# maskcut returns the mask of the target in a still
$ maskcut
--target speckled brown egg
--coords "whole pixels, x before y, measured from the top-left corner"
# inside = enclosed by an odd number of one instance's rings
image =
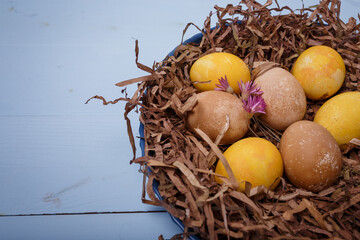
[[[194,128],[199,128],[204,132],[214,141],[226,124],[226,115],[229,115],[229,128],[225,133],[220,143],[221,144],[230,144],[238,140],[244,136],[248,130],[249,120],[246,113],[243,108],[241,100],[232,94],[226,92],[211,90],[213,91],[207,91],[197,94],[197,102],[192,111],[189,111],[186,117],[186,124],[189,130],[197,134]]]
[[[255,79],[256,85],[260,87],[263,92],[263,97],[266,104],[266,114],[261,114],[260,119],[273,128],[280,131],[284,130],[293,123],[297,121],[302,120],[305,114],[307,105],[305,92],[298,81],[296,79],[290,72],[281,68],[277,67],[267,71]]]
[[[337,179],[340,174],[342,167],[342,155],[339,147],[335,139],[324,127],[317,123],[305,120],[301,120],[293,124],[286,129],[282,136],[279,149],[283,159],[285,173],[289,181],[297,187],[310,191],[317,192],[331,186]]]

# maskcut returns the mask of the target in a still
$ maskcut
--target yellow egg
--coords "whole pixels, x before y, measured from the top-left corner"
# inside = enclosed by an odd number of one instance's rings
[[[307,98],[314,100],[320,100],[328,98],[335,94],[340,88],[344,81],[345,75],[345,65],[343,60],[339,53],[330,47],[320,45],[311,47],[304,51],[298,58],[294,64],[291,72],[300,83],[304,89]]]
[[[217,52],[208,54],[198,59],[192,66],[190,70],[190,78],[194,87],[200,91],[204,91],[213,90],[216,88],[216,84],[219,84],[219,79],[227,77],[229,84],[237,95],[240,93],[240,90],[237,83],[241,81],[246,82],[250,80],[250,72],[246,64],[240,58],[235,55],[228,53]]]
[[[360,139],[360,92],[346,92],[337,95],[328,100],[322,105],[318,111],[315,116],[314,122],[315,122],[325,127],[333,136],[336,140],[339,145],[347,144],[351,139],[356,138]]]
[[[245,191],[245,181],[250,182],[253,188],[254,187],[262,185],[273,190],[276,188],[280,180],[280,178],[283,174],[283,163],[281,155],[278,149],[270,142],[264,139],[255,137],[248,137],[240,140],[231,145],[224,153],[224,155],[228,162],[239,184],[239,191]],[[219,160],[215,172],[224,176],[228,176],[223,164]],[[222,183],[221,178],[215,176],[215,180],[219,183]]]

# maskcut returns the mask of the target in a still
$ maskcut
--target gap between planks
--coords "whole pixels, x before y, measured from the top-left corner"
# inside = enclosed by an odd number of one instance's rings
[[[93,212],[65,213],[48,213],[30,214],[1,214],[0,217],[17,217],[36,216],[52,216],[71,215],[87,215],[104,214],[102,215],[111,214],[129,214],[148,213],[165,213],[168,211],[162,210],[155,210],[151,211],[125,211],[115,212],[117,211],[111,212],[112,211],[106,212]]]

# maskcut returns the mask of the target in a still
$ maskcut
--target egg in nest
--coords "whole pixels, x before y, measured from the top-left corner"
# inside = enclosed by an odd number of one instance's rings
[[[284,170],[287,177],[294,186],[310,191],[318,192],[334,184],[341,172],[342,168],[342,156],[341,151],[334,137],[321,125],[311,121],[303,120],[293,124],[286,129],[282,136],[279,149],[284,163]]]
[[[344,62],[340,54],[335,50],[327,46],[320,45],[314,46],[307,49],[298,57],[292,68],[292,73],[300,83],[304,89],[307,97],[313,100],[320,100],[328,98],[335,94],[339,90],[343,83],[345,78],[345,71],[346,71]]]
[[[245,181],[251,183],[252,187],[254,187],[262,185],[269,189],[274,190],[278,185],[283,174],[283,162],[279,151],[274,144],[267,140],[257,137],[248,137],[240,140],[231,145],[224,153],[224,155],[239,185],[238,191],[245,191]],[[224,166],[220,160],[216,165],[215,173],[228,177],[228,174]],[[223,182],[222,178],[215,176],[215,181],[221,184]]]
[[[250,120],[243,107],[241,100],[236,96],[227,92],[213,90],[211,91],[207,91],[197,94],[197,102],[193,109],[188,112],[185,120],[187,128],[194,133],[198,134],[195,129],[198,128],[207,134],[213,142],[217,137],[226,124],[227,122],[226,118],[229,117],[229,127],[219,144],[230,144],[242,138],[247,132]]]
[[[241,81],[246,82],[250,80],[250,72],[248,67],[242,59],[235,55],[230,53],[220,52],[215,52],[203,56],[194,62],[190,70],[190,79],[193,85],[197,90],[201,92],[205,91],[214,90],[220,82],[219,80],[226,77],[232,91],[239,95],[240,90],[237,82]]]
[[[338,143],[340,147],[345,147],[341,145],[347,144],[354,138],[360,139],[360,92],[355,91],[353,92],[347,92],[339,94],[331,98],[324,103],[317,112],[314,119],[314,122],[318,123],[326,128],[334,137]]]
[[[260,119],[264,121],[269,126],[277,130],[282,131],[295,122],[303,119],[306,111],[307,103],[305,93],[302,87],[292,74],[286,70],[279,67],[275,67],[267,71],[255,78],[255,84],[260,88],[263,93],[262,96],[266,104],[266,114],[261,114]]]

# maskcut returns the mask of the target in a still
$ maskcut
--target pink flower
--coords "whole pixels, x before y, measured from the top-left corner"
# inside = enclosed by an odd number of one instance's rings
[[[240,82],[237,82],[240,90],[241,91],[240,96],[239,96],[242,101],[244,110],[249,114],[250,119],[254,114],[261,113],[265,114],[266,103],[262,97],[263,92],[261,90],[260,92],[260,87],[257,87],[255,83],[252,81],[243,82],[241,79]],[[223,91],[227,92],[232,93],[234,92],[232,87],[229,84],[226,76],[225,74],[225,78],[223,78],[219,79],[220,84],[216,84],[217,88],[213,90]]]
[[[242,99],[244,110],[252,115],[257,113],[261,113],[265,114],[266,103],[265,102],[261,95],[250,95],[247,100]]]
[[[241,80],[240,84],[238,81],[239,90],[240,88],[241,93],[240,93],[242,101],[243,100],[247,100],[250,96],[254,96],[261,95],[264,93],[261,91],[260,92],[260,87],[256,87],[256,84],[252,81],[248,81],[244,83],[241,79],[240,82]]]
[[[225,78],[222,78],[222,76],[219,80],[220,84],[214,84],[218,87],[213,90],[223,91],[227,92],[232,93],[234,92],[232,87],[229,84],[226,76],[225,74]]]

